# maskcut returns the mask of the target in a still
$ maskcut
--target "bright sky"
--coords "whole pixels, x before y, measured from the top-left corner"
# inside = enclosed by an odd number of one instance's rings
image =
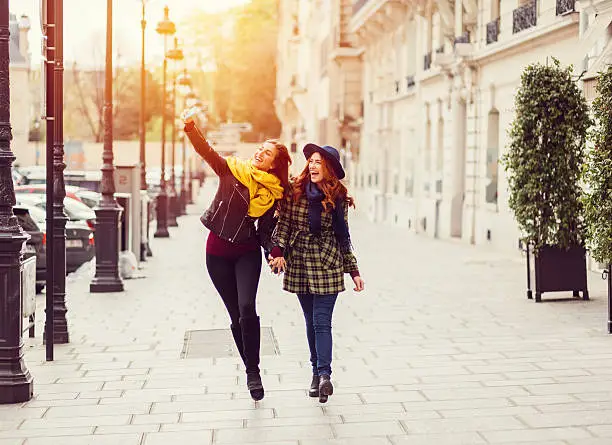
[[[101,66],[104,62],[106,18],[106,0],[64,0],[64,49],[66,62],[76,61],[83,66]],[[195,11],[217,12],[250,1],[248,0],[147,0],[147,61],[160,60],[163,54],[163,40],[155,31],[156,24],[163,18],[163,8],[167,3],[170,8],[170,19],[177,24],[177,37],[181,38],[181,22]],[[113,0],[114,48],[120,52],[122,60],[126,63],[138,62],[140,58],[141,32],[140,22],[141,18],[141,0]],[[9,0],[11,12],[19,16],[26,13],[32,21],[32,29],[30,33],[30,48],[35,64],[39,62],[41,32],[40,27],[40,4],[42,0]]]

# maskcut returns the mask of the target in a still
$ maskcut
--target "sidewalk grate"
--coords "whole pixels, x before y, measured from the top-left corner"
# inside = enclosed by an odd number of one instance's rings
[[[181,359],[196,358],[205,358],[240,357],[234,342],[230,329],[212,329],[210,330],[198,330],[186,331],[184,339],[184,345],[181,354]],[[261,327],[261,340],[260,355],[279,355],[280,353],[277,342],[271,327]]]

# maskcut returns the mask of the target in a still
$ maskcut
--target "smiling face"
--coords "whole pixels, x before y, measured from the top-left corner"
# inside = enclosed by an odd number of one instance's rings
[[[255,152],[252,158],[252,163],[254,167],[260,170],[268,172],[275,167],[275,160],[278,154],[278,150],[274,144],[268,142],[264,142]]]
[[[315,183],[320,183],[325,177],[325,167],[323,158],[319,152],[314,152],[308,161],[308,165],[310,176],[311,182]]]

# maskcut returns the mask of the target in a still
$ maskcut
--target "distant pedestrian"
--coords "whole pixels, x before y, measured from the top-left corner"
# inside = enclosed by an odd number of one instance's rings
[[[235,157],[222,158],[209,144],[198,129],[190,115],[185,114],[185,131],[196,151],[210,166],[219,179],[218,189],[211,205],[201,218],[202,223],[210,230],[206,247],[206,264],[210,276],[225,305],[231,321],[231,332],[246,368],[247,386],[253,399],[260,400],[265,396],[259,368],[260,358],[260,320],[256,310],[256,297],[262,264],[262,246],[268,254],[271,247],[270,240],[275,224],[275,214],[277,201],[281,200],[289,186],[288,171],[291,160],[287,147],[273,140],[268,140],[258,147],[250,160],[242,160]]]
[[[278,222],[272,238],[273,247],[269,260],[270,266],[278,272],[284,272],[284,290],[296,293],[304,314],[313,375],[309,392],[310,397],[317,397],[324,404],[333,393],[333,386],[331,382],[332,340],[331,326],[333,310],[339,293],[345,290],[344,273],[350,273],[355,285],[354,289],[357,293],[364,289],[364,282],[360,275],[355,257],[352,250],[348,225],[348,207],[354,205],[354,200],[349,196],[346,188],[340,181],[345,175],[337,150],[329,146],[320,147],[314,144],[307,144],[303,150],[309,164],[293,182],[292,192],[282,201]]]

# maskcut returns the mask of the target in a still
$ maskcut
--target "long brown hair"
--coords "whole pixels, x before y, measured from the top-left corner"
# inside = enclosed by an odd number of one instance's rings
[[[279,178],[280,182],[284,189],[284,194],[286,197],[291,187],[289,179],[289,167],[292,162],[289,152],[286,146],[275,139],[269,139],[264,142],[272,145],[277,149],[277,154],[274,160],[274,167],[269,172]]]
[[[324,195],[322,203],[324,210],[328,212],[335,208],[336,203],[339,198],[347,201],[350,206],[355,207],[354,199],[348,195],[348,191],[346,187],[330,169],[325,158],[322,156],[321,169],[323,178],[321,182],[317,184]],[[293,186],[293,197],[294,201],[298,201],[305,193],[305,188],[309,180],[310,176],[308,161],[304,169],[294,181]]]

